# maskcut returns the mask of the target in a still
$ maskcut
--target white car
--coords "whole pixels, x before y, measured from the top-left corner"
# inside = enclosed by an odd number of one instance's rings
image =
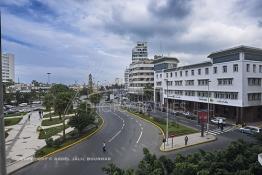
[[[216,124],[220,123],[218,122],[225,124],[226,124],[225,119],[226,121],[226,118],[220,117],[216,117],[210,120],[211,122],[211,123]]]
[[[246,127],[241,127],[239,130],[240,132],[248,134],[254,134],[261,133],[262,131],[262,129],[255,126],[244,126]]]

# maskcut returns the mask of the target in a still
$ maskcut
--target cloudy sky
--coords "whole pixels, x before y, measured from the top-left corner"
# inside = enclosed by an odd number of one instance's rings
[[[87,81],[88,74],[92,73],[96,80],[103,81],[112,81],[116,77],[122,78],[125,67],[131,62],[131,50],[138,41],[147,41],[149,46],[149,54],[151,58],[156,54],[161,54],[178,57],[183,65],[207,60],[206,56],[211,52],[239,45],[247,45],[257,47],[262,47],[262,0],[256,0],[184,0],[1,0],[3,48],[4,52],[10,52],[15,54],[16,64],[16,78],[23,82],[30,82],[34,79],[44,82],[48,81],[45,73],[52,72],[51,82],[74,83],[82,83]]]

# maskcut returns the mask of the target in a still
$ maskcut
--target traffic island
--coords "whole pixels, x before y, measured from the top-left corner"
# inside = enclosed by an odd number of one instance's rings
[[[168,142],[163,142],[161,146],[160,145],[160,150],[164,152],[172,151],[180,149],[197,145],[206,143],[211,142],[216,140],[216,137],[213,135],[209,134],[202,137],[201,136],[201,132],[197,133],[186,135],[176,137],[169,138],[167,141]],[[188,140],[187,138],[187,145],[186,142],[186,136],[187,136]]]

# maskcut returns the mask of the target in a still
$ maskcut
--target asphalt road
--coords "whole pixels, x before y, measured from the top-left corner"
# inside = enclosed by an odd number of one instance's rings
[[[102,115],[105,121],[103,128],[89,139],[66,150],[56,154],[48,160],[39,161],[24,168],[14,173],[17,175],[62,175],[70,175],[75,174],[79,175],[96,174],[94,175],[104,174],[101,169],[109,163],[113,163],[122,168],[135,168],[139,162],[143,157],[143,148],[145,147],[158,155],[160,154],[159,149],[161,142],[162,136],[159,130],[152,125],[144,121],[123,112],[115,111],[109,111],[103,110]],[[106,142],[107,153],[103,153],[102,148],[103,141]],[[108,160],[97,160],[99,158]]]

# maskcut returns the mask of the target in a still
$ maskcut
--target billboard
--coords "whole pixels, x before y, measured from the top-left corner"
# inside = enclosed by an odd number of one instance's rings
[[[198,111],[198,118],[201,124],[202,123],[207,123],[208,117],[208,112],[206,111]]]

